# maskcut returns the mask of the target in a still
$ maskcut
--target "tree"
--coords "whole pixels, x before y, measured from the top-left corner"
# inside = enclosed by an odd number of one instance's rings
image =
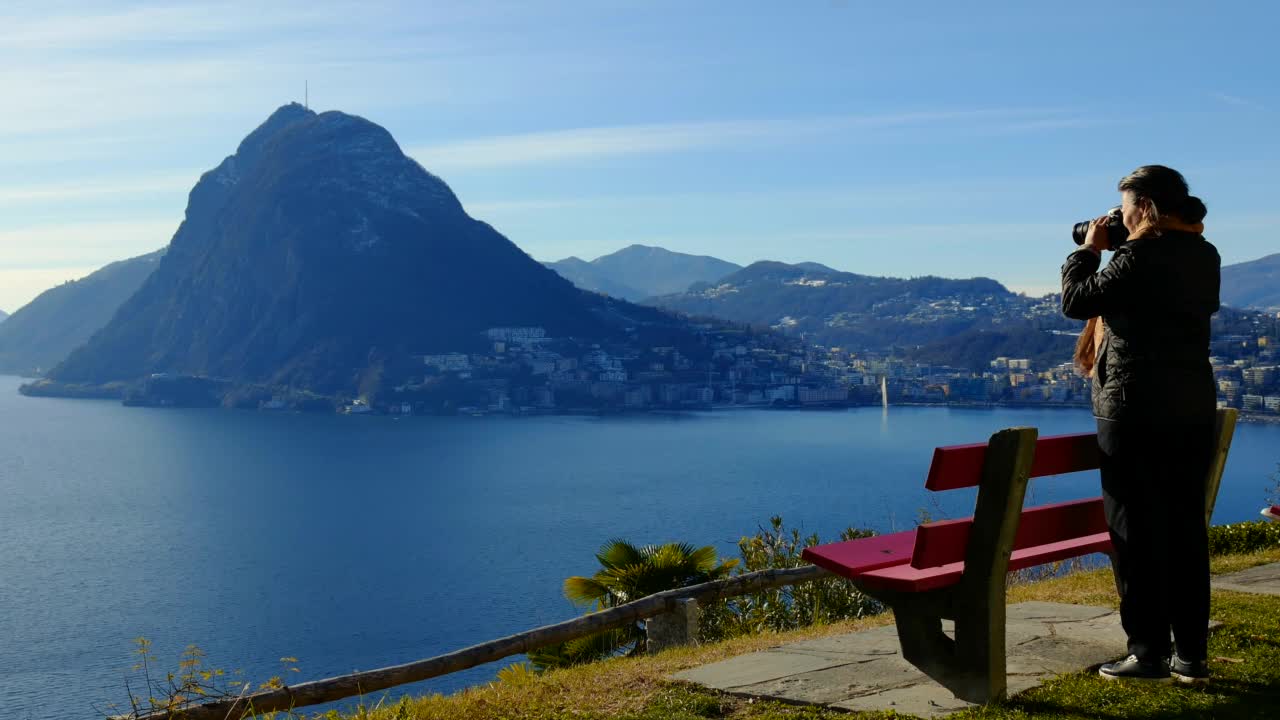
[[[592,612],[615,607],[660,592],[728,577],[738,560],[719,560],[713,546],[698,548],[686,543],[671,543],[638,547],[624,540],[614,539],[605,544],[596,555],[601,568],[590,577],[573,576],[564,581],[564,593],[570,600]],[[528,655],[530,660],[539,670],[585,663],[617,655],[643,653],[645,646],[643,627],[638,624],[543,648]]]

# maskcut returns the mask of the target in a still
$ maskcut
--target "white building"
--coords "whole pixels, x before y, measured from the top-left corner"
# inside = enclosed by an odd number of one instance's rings
[[[813,388],[800,386],[797,390],[797,398],[801,404],[819,404],[845,402],[848,398],[848,391],[842,387],[832,387],[826,386]]]
[[[771,402],[779,401],[788,402],[795,400],[796,396],[796,385],[782,385],[768,388],[765,394],[766,399]]]
[[[465,372],[471,369],[470,361],[467,355],[459,353],[447,353],[449,354],[431,355],[423,355],[424,365],[431,367],[441,372]]]
[[[496,342],[526,344],[542,342],[548,339],[544,328],[540,327],[500,327],[487,329],[487,336],[491,341]]]

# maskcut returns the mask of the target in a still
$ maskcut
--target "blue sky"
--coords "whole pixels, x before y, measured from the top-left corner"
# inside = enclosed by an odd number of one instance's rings
[[[1039,293],[1054,289],[1070,226],[1119,202],[1114,183],[1137,164],[1162,163],[1181,169],[1210,209],[1207,234],[1229,264],[1280,252],[1279,56],[1274,41],[1280,6],[1272,3],[1021,3],[739,2],[288,3],[7,3],[0,7],[0,309],[12,311],[49,286],[164,245],[178,225],[190,186],[279,105],[301,98],[308,81],[312,108],[359,114],[390,129],[405,151],[449,183],[472,215],[489,222],[537,259],[593,258],[636,242],[747,263],[757,259],[810,260],[868,275],[992,276],[1015,289]]]

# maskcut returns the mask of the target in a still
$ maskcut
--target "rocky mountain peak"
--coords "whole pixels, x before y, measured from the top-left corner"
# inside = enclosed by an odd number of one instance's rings
[[[282,106],[272,113],[267,119],[241,141],[236,151],[236,155],[243,158],[255,154],[268,141],[286,127],[299,121],[316,117],[317,113],[296,102],[292,102]]]
[[[201,178],[191,192],[185,217],[158,268],[101,331],[49,374],[55,381],[98,383],[139,378],[155,372],[223,377],[236,382],[278,383],[330,392],[352,392],[374,357],[403,364],[411,354],[483,348],[485,328],[539,326],[555,337],[614,338],[631,322],[533,260],[490,226],[469,217],[446,184],[403,153],[388,131],[364,118],[336,111],[317,114],[292,103],[277,110],[240,143],[237,152]]]

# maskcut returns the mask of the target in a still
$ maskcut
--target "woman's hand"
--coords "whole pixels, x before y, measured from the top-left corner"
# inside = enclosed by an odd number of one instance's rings
[[[1109,216],[1105,215],[1092,221],[1083,244],[1084,247],[1100,254],[1104,250],[1108,250],[1112,249],[1108,235],[1107,225],[1109,221]]]

